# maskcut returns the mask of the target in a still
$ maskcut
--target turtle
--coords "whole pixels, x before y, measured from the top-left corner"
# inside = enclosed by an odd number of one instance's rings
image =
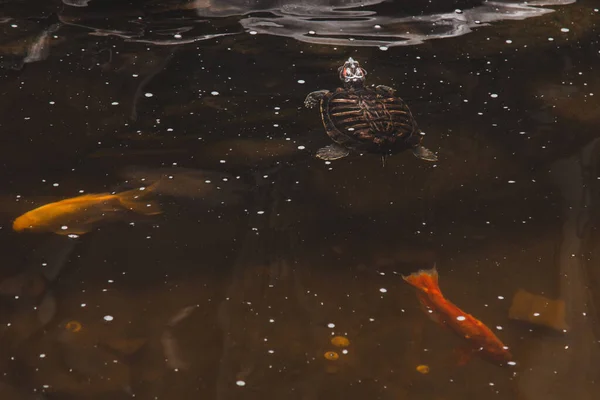
[[[305,107],[312,108],[319,104],[323,124],[328,135],[334,143],[319,149],[315,157],[325,160],[334,160],[342,158],[350,154],[350,150],[380,154],[385,165],[386,156],[410,149],[418,159],[433,162],[437,161],[437,156],[431,151],[421,145],[423,135],[406,103],[399,97],[395,96],[393,88],[382,85],[371,88],[365,86],[366,70],[360,67],[359,63],[351,57],[338,69],[339,79],[343,82],[343,86],[332,91],[320,90],[309,93],[304,102]]]

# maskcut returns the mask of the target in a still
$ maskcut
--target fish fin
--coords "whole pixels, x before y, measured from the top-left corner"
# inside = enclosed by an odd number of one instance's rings
[[[420,301],[421,304],[421,308],[426,315],[434,322],[443,326],[446,327],[446,326],[442,321],[439,315],[433,308],[428,306],[423,300]]]
[[[62,236],[74,235],[78,235],[80,236],[84,234],[88,233],[93,229],[90,227],[86,227],[82,226],[80,227],[70,228],[66,230],[59,229],[54,232],[55,233]]]
[[[463,346],[456,349],[455,352],[457,356],[457,365],[459,366],[463,366],[467,364],[471,359],[473,354],[473,350],[471,347]]]
[[[154,191],[157,185],[157,182],[147,187],[135,189],[115,194],[116,196],[123,207],[140,214],[149,215],[154,215],[162,213],[162,211],[158,203],[152,200],[146,200]]]
[[[428,270],[420,270],[407,276],[401,276],[404,280],[413,286],[427,293],[434,291],[440,291],[438,283],[438,273],[435,266]]]

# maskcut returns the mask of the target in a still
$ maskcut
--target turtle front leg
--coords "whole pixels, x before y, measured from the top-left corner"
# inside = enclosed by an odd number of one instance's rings
[[[310,108],[312,108],[318,104],[329,92],[328,90],[318,90],[320,91],[315,91],[308,94],[304,102],[305,107]]]
[[[376,85],[376,90],[379,94],[393,96],[395,91],[393,88],[383,85],[378,85],[377,87]]]

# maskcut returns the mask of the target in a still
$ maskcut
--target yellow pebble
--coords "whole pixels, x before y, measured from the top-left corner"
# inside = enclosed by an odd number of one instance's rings
[[[339,347],[348,347],[350,343],[349,339],[343,336],[336,336],[331,339],[331,342],[334,346]]]
[[[74,333],[78,332],[82,329],[82,325],[77,321],[70,321],[65,324],[65,329],[66,329],[71,332],[75,332]]]
[[[335,360],[339,359],[339,354],[333,351],[329,351],[325,353],[324,356],[327,360]]]
[[[417,371],[422,374],[428,374],[430,369],[429,370],[429,366],[425,365],[418,365],[416,368]]]

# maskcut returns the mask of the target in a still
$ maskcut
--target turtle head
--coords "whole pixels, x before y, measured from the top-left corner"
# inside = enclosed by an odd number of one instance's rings
[[[344,84],[346,86],[354,87],[363,85],[367,74],[366,70],[360,67],[359,63],[350,57],[338,70],[340,79]]]

